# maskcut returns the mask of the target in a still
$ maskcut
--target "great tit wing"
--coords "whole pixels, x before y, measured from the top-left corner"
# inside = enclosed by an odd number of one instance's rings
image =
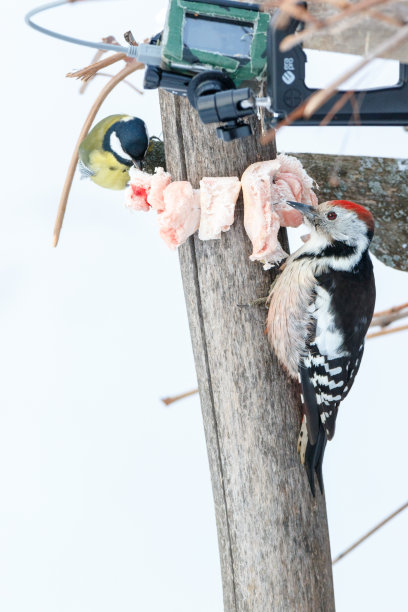
[[[91,169],[87,167],[81,159],[79,159],[78,163],[78,167],[80,172],[80,176],[81,180],[84,179],[90,178],[90,177],[95,175],[95,173]]]

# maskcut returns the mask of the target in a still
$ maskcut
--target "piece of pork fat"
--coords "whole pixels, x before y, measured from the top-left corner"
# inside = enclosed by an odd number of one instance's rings
[[[147,203],[154,209],[160,214],[164,209],[164,200],[163,193],[165,189],[171,182],[171,175],[164,171],[163,167],[157,167],[154,174],[151,178],[150,186],[150,190],[147,196]]]
[[[229,230],[234,221],[234,214],[236,202],[241,188],[240,180],[236,177],[203,177],[200,182],[200,191],[201,217],[199,229],[199,239],[204,240],[220,239],[221,231],[225,232]]]
[[[280,196],[281,200],[276,206],[276,211],[280,218],[280,225],[287,227],[298,227],[302,222],[302,218],[301,214],[286,203],[286,199],[316,206],[318,202],[315,194],[313,190],[314,181],[305,171],[300,161],[295,157],[283,154],[277,156],[280,167],[275,177],[274,182]]]
[[[149,211],[151,207],[148,202],[148,198],[151,187],[152,175],[142,171],[133,166],[129,169],[130,181],[129,185],[125,193],[125,206],[136,211]]]
[[[286,256],[278,240],[277,235],[280,225],[280,218],[273,205],[275,187],[273,183],[273,179],[280,167],[278,160],[271,160],[263,162],[258,162],[249,166],[242,175],[241,182],[243,191],[244,207],[244,227],[253,245],[253,252],[249,259],[253,261],[259,261],[264,264],[264,268],[268,269]]]
[[[174,249],[183,243],[198,229],[200,221],[200,195],[199,190],[195,190],[189,182],[185,181],[177,181],[168,185],[163,192],[164,204],[164,211],[158,214],[158,218],[160,230],[160,235],[169,247]]]
[[[277,236],[280,226],[298,227],[302,222],[302,215],[297,211],[285,203],[287,199],[317,205],[317,199],[311,188],[313,182],[304,170],[300,162],[294,157],[279,154],[278,159],[255,163],[248,167],[241,178],[244,200],[244,225],[253,247],[253,252],[249,259],[253,261],[261,261],[264,265],[264,269],[269,269],[287,256],[280,244]]]

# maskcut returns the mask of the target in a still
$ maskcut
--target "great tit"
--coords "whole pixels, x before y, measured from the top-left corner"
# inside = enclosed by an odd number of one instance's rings
[[[142,169],[142,161],[149,146],[149,140],[145,123],[139,118],[121,114],[106,117],[95,125],[82,142],[79,149],[79,168],[83,178],[89,178],[97,184],[103,187],[118,190],[125,188],[129,180],[129,169],[133,164]]]

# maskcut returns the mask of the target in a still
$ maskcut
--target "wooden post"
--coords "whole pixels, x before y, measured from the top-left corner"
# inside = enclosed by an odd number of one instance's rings
[[[318,492],[315,499],[311,495],[304,468],[300,464],[296,448],[300,422],[299,391],[281,369],[266,340],[264,332],[266,311],[263,307],[241,307],[256,298],[267,294],[272,276],[263,271],[261,265],[248,261],[251,249],[243,227],[243,205],[239,200],[234,226],[220,240],[204,242],[194,236],[180,248],[180,260],[198,380],[213,488],[222,572],[225,612],[334,611],[334,603],[330,549],[324,497]],[[216,138],[214,126],[204,126],[185,99],[161,91],[161,107],[167,167],[174,180],[189,180],[196,189],[202,176],[241,176],[246,167],[257,160],[274,158],[276,152],[272,146],[262,148],[256,136],[226,144]]]

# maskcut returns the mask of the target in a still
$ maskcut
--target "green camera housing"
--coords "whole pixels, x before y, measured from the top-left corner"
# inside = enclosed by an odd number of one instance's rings
[[[262,13],[257,5],[234,2],[229,0],[218,0],[217,4],[200,0],[170,0],[166,23],[161,42],[162,60],[167,69],[177,73],[194,74],[207,70],[221,70],[230,76],[236,87],[251,86],[258,91],[266,73],[266,58],[267,33],[270,17],[268,13]]]

